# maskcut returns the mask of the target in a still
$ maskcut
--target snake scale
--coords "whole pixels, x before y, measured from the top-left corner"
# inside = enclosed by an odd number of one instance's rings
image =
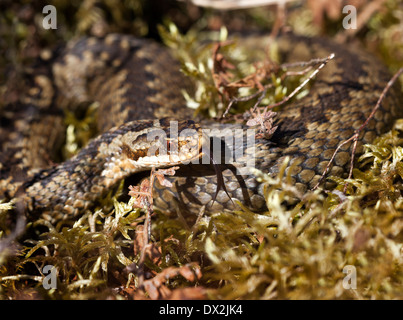
[[[18,102],[4,106],[1,114],[0,199],[18,198],[30,220],[43,217],[53,222],[79,216],[96,205],[103,196],[123,179],[154,167],[164,167],[180,164],[181,160],[200,158],[200,150],[192,148],[218,139],[224,145],[224,137],[212,134],[208,137],[202,134],[202,128],[221,127],[209,120],[194,121],[193,110],[187,108],[181,90],[189,87],[189,82],[180,71],[180,65],[167,49],[154,42],[125,35],[111,34],[102,38],[90,37],[72,41],[46,61],[37,64],[24,78],[24,90],[20,95]],[[390,77],[389,73],[376,58],[354,46],[346,47],[326,39],[284,35],[278,39],[279,50],[285,62],[306,61],[334,53],[335,57],[316,77],[308,95],[287,105],[277,114],[276,123],[278,127],[270,139],[256,138],[253,146],[241,143],[245,156],[254,155],[254,167],[275,176],[285,157],[290,156],[293,182],[301,192],[315,185],[339,143],[350,137],[369,115]],[[263,186],[252,174],[240,175],[235,165],[222,161],[218,166],[222,175],[217,175],[211,164],[183,164],[175,176],[167,178],[174,186],[165,188],[156,182],[154,204],[165,211],[186,210],[197,213],[206,204],[206,211],[234,210],[237,206],[233,200],[237,199],[254,211],[265,210]],[[74,157],[56,165],[57,151],[63,141],[63,109],[95,101],[99,103],[97,123],[100,134],[92,140]],[[362,152],[364,143],[370,143],[378,135],[390,129],[394,119],[403,116],[401,90],[395,85],[388,93],[381,106],[360,136],[357,153]],[[164,156],[156,153],[154,158],[147,158],[147,151],[152,147],[146,135],[156,129],[165,131],[167,139],[160,143],[168,145],[175,139],[181,156]],[[351,144],[345,144],[337,155],[330,171],[330,175],[345,176],[350,160]],[[175,123],[178,130],[191,129],[187,135],[172,136],[170,119],[181,120]],[[264,38],[247,40],[258,50],[264,47]],[[239,128],[246,132],[247,127],[227,125],[227,129]],[[219,178],[225,187],[219,187]]]

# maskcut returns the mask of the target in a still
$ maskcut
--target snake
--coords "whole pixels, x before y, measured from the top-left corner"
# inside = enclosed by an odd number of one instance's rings
[[[307,94],[284,105],[275,118],[276,129],[271,137],[258,137],[251,128],[243,124],[222,124],[215,120],[195,116],[194,110],[187,107],[182,91],[191,88],[190,80],[180,71],[181,66],[169,49],[154,41],[123,34],[109,34],[103,37],[86,37],[72,40],[48,57],[42,57],[24,75],[17,101],[4,105],[1,110],[0,199],[17,199],[29,221],[42,218],[51,222],[76,218],[100,204],[105,196],[125,179],[133,179],[137,181],[153,168],[179,167],[174,176],[165,176],[170,186],[155,180],[153,205],[165,212],[184,211],[197,214],[202,209],[212,213],[224,210],[236,210],[241,204],[257,212],[266,211],[265,184],[253,172],[243,169],[254,168],[273,177],[277,176],[285,159],[290,159],[285,173],[291,178],[290,183],[303,193],[317,184],[339,144],[353,135],[369,116],[390,78],[389,70],[374,56],[356,45],[341,45],[328,38],[299,36],[291,34],[280,35],[276,41],[282,62],[305,61],[334,54],[334,58],[316,75]],[[99,134],[69,160],[60,160],[60,147],[65,139],[64,110],[72,110],[98,102],[96,121]],[[396,83],[390,90],[373,116],[359,135],[356,154],[363,153],[363,146],[391,128],[395,119],[403,116],[401,88]],[[348,143],[342,146],[329,167],[329,175],[347,177],[353,145]],[[246,45],[254,50],[264,50],[268,37],[249,36],[245,41]],[[240,155],[234,161],[234,154]]]

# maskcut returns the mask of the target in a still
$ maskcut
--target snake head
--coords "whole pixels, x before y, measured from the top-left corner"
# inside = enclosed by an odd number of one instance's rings
[[[113,185],[121,179],[138,172],[150,170],[153,168],[164,168],[199,161],[198,159],[202,157],[202,147],[205,142],[205,138],[199,125],[190,120],[176,121],[171,121],[167,119],[162,119],[158,120],[140,120],[127,123],[109,132],[110,137],[107,142],[102,143],[99,148],[99,154],[104,154],[104,158],[103,167],[101,175],[105,178],[105,185]]]
[[[167,119],[163,119],[146,122],[146,127],[140,130],[130,131],[121,137],[120,146],[122,156],[129,160],[132,165],[140,170],[170,166],[182,164],[187,164],[201,157],[201,152],[204,139],[201,129],[199,125],[190,120],[176,121],[171,121]]]

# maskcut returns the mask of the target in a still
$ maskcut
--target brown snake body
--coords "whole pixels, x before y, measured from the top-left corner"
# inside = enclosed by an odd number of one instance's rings
[[[75,217],[94,207],[103,196],[123,179],[153,166],[164,167],[175,165],[186,159],[200,159],[200,149],[191,147],[225,139],[211,132],[209,138],[202,134],[201,128],[221,128],[221,125],[206,121],[200,126],[189,120],[193,118],[193,111],[185,107],[181,89],[188,87],[187,80],[179,71],[180,67],[167,50],[152,42],[122,35],[109,35],[104,38],[87,38],[72,42],[50,62],[36,68],[32,74],[26,77],[25,91],[16,104],[5,106],[2,111],[0,167],[0,198],[17,198],[22,202],[30,220],[40,216],[52,221]],[[279,38],[279,48],[286,61],[305,61],[335,53],[335,57],[317,76],[308,96],[287,105],[277,115],[278,128],[270,139],[256,139],[254,146],[246,145],[246,135],[241,146],[245,156],[254,155],[254,167],[275,176],[286,155],[291,158],[293,180],[298,189],[305,190],[314,186],[326,167],[338,144],[351,136],[370,114],[390,76],[386,69],[372,56],[359,49],[344,47],[325,39],[311,39],[293,36]],[[167,178],[174,184],[171,188],[156,186],[155,205],[165,211],[186,210],[197,213],[204,204],[208,211],[233,210],[237,206],[229,197],[237,199],[255,211],[265,210],[263,187],[253,175],[239,175],[236,164],[223,161],[219,166],[226,189],[217,191],[217,175],[208,164],[183,165],[175,177]],[[98,130],[104,133],[95,138],[73,158],[57,165],[51,160],[62,140],[59,133],[63,131],[62,108],[85,104],[99,101]],[[357,153],[362,152],[362,143],[369,143],[378,135],[390,129],[394,119],[403,116],[400,90],[395,86],[389,93],[374,117],[361,133]],[[168,139],[161,142],[165,146],[176,140],[180,157],[163,157],[157,153],[154,159],[147,158],[147,152],[152,146],[146,138],[149,133],[157,129],[165,132]],[[346,144],[337,155],[330,171],[330,175],[345,176],[350,159],[351,144]],[[192,129],[185,136],[173,137],[170,130],[170,121],[165,118],[184,119],[176,123],[179,133],[186,129]],[[246,127],[228,125],[229,132],[246,132]],[[261,40],[256,41],[260,48],[264,47]]]

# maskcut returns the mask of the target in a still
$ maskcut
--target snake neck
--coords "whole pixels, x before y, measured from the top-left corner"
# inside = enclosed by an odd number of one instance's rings
[[[23,199],[27,209],[28,215],[36,218],[40,216],[47,220],[54,221],[61,220],[67,217],[76,217],[92,207],[96,204],[96,200],[105,195],[110,188],[116,184],[117,179],[123,179],[125,176],[123,172],[117,173],[114,179],[107,178],[103,173],[113,155],[87,152],[94,149],[89,147],[87,151],[82,150],[79,154],[57,166],[52,168],[43,170],[33,176],[25,185]],[[94,147],[101,141],[94,141],[91,146]]]

